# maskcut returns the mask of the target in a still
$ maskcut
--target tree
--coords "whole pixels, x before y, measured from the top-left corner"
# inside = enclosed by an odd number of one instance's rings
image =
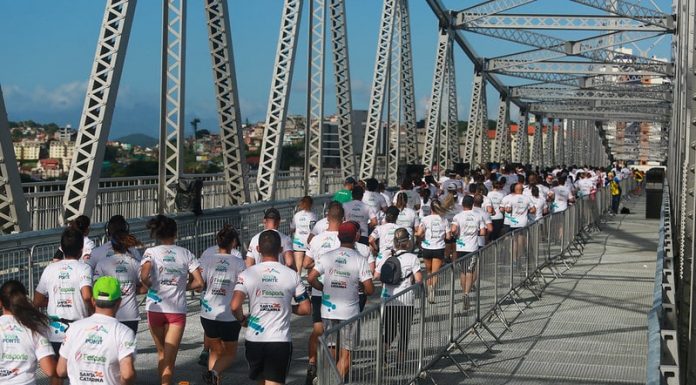
[[[196,131],[196,139],[199,139],[210,136],[210,131],[206,129],[201,129]]]

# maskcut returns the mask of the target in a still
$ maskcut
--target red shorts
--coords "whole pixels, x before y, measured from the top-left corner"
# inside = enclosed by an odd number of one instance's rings
[[[186,323],[186,315],[178,313],[164,313],[148,311],[147,316],[148,324],[152,327],[163,327],[168,324],[177,326],[184,327]]]

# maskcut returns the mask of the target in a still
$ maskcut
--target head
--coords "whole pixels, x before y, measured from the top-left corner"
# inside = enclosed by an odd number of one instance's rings
[[[129,233],[129,226],[125,219],[122,215],[113,215],[110,219],[106,226],[106,234],[111,242],[112,248],[115,252],[123,254],[128,253],[128,250],[135,247],[141,246],[141,244],[133,235]]]
[[[352,199],[355,200],[362,200],[364,195],[364,189],[362,186],[358,185],[357,185],[355,186],[354,186],[351,193],[352,193]]]
[[[27,291],[23,284],[16,280],[9,280],[0,285],[0,306],[4,314],[8,315],[12,314],[20,324],[34,332],[45,334],[48,328],[49,321],[47,316],[33,306],[29,300]]]
[[[462,206],[464,210],[471,210],[473,207],[474,201],[474,197],[470,195],[468,195],[464,197],[462,201]]]
[[[530,190],[533,197],[538,198],[539,196],[539,189],[537,185],[532,185]]]
[[[160,214],[151,219],[147,222],[146,226],[150,233],[151,238],[155,239],[161,242],[172,242],[176,239],[177,233],[177,224],[175,220],[166,216]]]
[[[405,192],[401,192],[397,194],[397,197],[395,205],[399,210],[403,210],[406,206],[408,202],[408,196]]]
[[[476,183],[470,183],[468,186],[468,190],[469,194],[476,194],[476,193],[478,189],[478,184]]]
[[[229,224],[225,224],[221,230],[217,233],[216,238],[218,247],[229,252],[232,250],[237,248],[240,244],[239,235],[237,231],[233,226]]]
[[[340,241],[342,246],[352,248],[355,242],[359,239],[360,235],[360,225],[353,221],[343,222],[339,227],[338,232],[338,237]]]
[[[445,209],[440,201],[436,199],[433,199],[430,204],[431,208],[431,212],[434,214],[441,216],[445,215],[447,213],[447,209]]]
[[[399,215],[400,211],[398,207],[391,205],[393,206],[388,207],[385,214],[385,221],[389,223],[395,223]]]
[[[261,254],[264,259],[272,259],[277,261],[278,256],[281,251],[281,242],[280,235],[276,231],[270,230],[264,230],[259,236],[258,252]]]
[[[313,200],[311,196],[303,196],[305,197],[301,198],[298,204],[298,209],[304,211],[309,211],[312,209],[313,205]]]
[[[279,211],[275,208],[268,208],[264,213],[263,223],[265,229],[278,229],[281,220],[281,216]]]
[[[483,204],[484,199],[482,194],[477,193],[472,197],[474,198],[473,202],[473,206],[476,207],[482,207],[482,202]]]
[[[83,233],[79,230],[71,226],[64,230],[61,236],[61,248],[64,254],[64,258],[73,259],[78,259],[82,256],[82,252],[84,244],[84,237]]]
[[[379,186],[379,182],[374,178],[368,178],[365,182],[365,186],[366,190],[371,192],[375,192],[378,190]]]
[[[74,228],[80,231],[83,235],[83,236],[87,236],[89,235],[90,227],[90,218],[84,215],[81,215],[69,222],[69,226]]]
[[[129,232],[129,225],[125,218],[121,215],[114,215],[108,220],[105,231],[106,236],[110,238],[112,234],[119,232]]]
[[[344,216],[344,210],[341,203],[337,202],[331,202],[327,214],[327,219],[330,224],[339,224],[343,222]]]
[[[121,304],[121,290],[119,280],[110,276],[103,276],[95,281],[92,291],[93,296],[92,300],[97,313],[101,313],[114,316]]]
[[[517,194],[522,194],[523,190],[523,185],[522,183],[518,183],[514,185],[513,184],[514,193]]]
[[[393,245],[395,250],[408,250],[410,251],[413,247],[413,243],[410,236],[409,232],[404,228],[398,228],[394,234],[394,241]]]
[[[352,190],[355,185],[356,185],[356,181],[355,178],[351,177],[349,177],[345,179],[344,184],[344,189],[348,190]]]
[[[402,190],[410,190],[413,188],[413,184],[411,180],[408,178],[404,178],[400,186]]]

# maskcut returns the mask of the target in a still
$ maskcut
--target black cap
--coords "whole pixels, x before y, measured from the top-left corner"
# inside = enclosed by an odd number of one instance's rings
[[[279,220],[281,219],[280,212],[275,208],[268,208],[264,213],[264,219],[270,219]]]
[[[355,184],[356,182],[355,178],[351,177],[349,177],[345,179],[344,184]]]

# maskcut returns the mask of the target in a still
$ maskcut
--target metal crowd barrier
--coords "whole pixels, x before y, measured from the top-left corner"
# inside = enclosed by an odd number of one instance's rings
[[[262,221],[264,212],[267,208],[275,207],[280,211],[282,219],[280,231],[290,233],[289,223],[295,210],[297,199],[271,202],[263,202],[223,209],[205,210],[201,216],[197,217],[189,213],[173,215],[178,225],[178,235],[177,244],[187,248],[197,255],[207,248],[216,244],[215,238],[218,230],[227,222],[238,229],[244,252],[251,237],[263,229]],[[20,280],[32,293],[46,265],[50,263],[60,243],[61,227],[49,230],[12,234],[0,237],[0,282],[12,279]],[[155,241],[151,239],[146,226],[149,217],[142,218],[129,218],[130,230],[133,235],[142,242],[145,248],[155,245]],[[104,224],[93,224],[90,236],[97,246],[102,243]],[[323,215],[324,206],[330,199],[330,195],[324,195],[314,199],[314,209],[317,215]]]
[[[665,184],[662,204],[656,265],[653,305],[648,315],[648,348],[647,371],[647,385],[677,385],[681,384],[680,362],[677,333],[677,311],[675,297],[676,288],[674,266],[674,257],[672,247],[672,235],[669,185]]]
[[[503,306],[514,306],[523,311],[518,302],[523,300],[519,290],[528,289],[538,297],[543,287],[543,270],[548,267],[555,275],[561,272],[554,265],[579,256],[583,241],[581,235],[599,226],[599,216],[607,211],[610,206],[609,188],[601,188],[593,199],[579,200],[564,211],[548,215],[523,228],[512,231],[475,252],[442,267],[439,271],[424,278],[423,283],[411,285],[406,291],[368,307],[362,312],[326,331],[320,339],[319,384],[326,385],[359,384],[371,385],[416,383],[441,359],[449,359],[464,373],[464,366],[450,354],[458,349],[474,367],[478,364],[466,353],[461,343],[466,336],[473,336],[488,346],[482,335],[483,330],[498,342],[498,338],[486,324],[495,318],[509,328]],[[343,347],[351,349],[350,367],[343,377],[338,371],[333,349]],[[474,276],[476,288],[465,295],[462,280],[467,267],[474,257],[478,259]],[[435,292],[435,303],[429,303],[427,293],[429,285]]]

